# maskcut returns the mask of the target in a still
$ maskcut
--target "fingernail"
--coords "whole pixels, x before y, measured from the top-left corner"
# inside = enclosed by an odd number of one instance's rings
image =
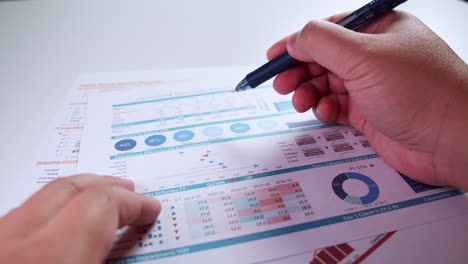
[[[288,39],[287,44],[287,50],[290,51],[294,50],[296,49],[296,45],[298,36],[298,33],[295,33]]]
[[[320,108],[316,107],[314,109],[313,107],[313,111],[317,117],[318,116],[320,115],[319,109]]]

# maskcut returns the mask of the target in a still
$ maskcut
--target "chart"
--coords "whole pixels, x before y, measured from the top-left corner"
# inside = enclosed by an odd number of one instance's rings
[[[375,182],[370,177],[358,173],[348,172],[346,173],[342,173],[337,176],[333,179],[332,186],[333,190],[337,196],[343,200],[353,204],[359,204],[357,205],[368,204],[374,202],[378,197],[380,192],[379,188]],[[355,180],[359,181],[363,183],[367,186],[368,190],[367,194],[361,197],[355,196],[349,194],[344,190],[343,185],[347,180]]]

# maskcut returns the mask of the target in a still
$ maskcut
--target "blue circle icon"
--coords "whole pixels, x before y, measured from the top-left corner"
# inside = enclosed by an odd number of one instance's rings
[[[173,135],[174,140],[181,142],[185,142],[190,140],[194,138],[194,132],[189,130],[183,130],[178,132]]]
[[[154,146],[159,146],[165,143],[166,141],[166,137],[162,135],[153,135],[145,139],[145,144],[149,146],[156,147]]]
[[[230,126],[230,130],[235,133],[237,133],[239,134],[248,132],[250,130],[250,126],[248,124],[244,123],[235,123]]]
[[[135,140],[131,139],[123,139],[125,140],[118,141],[115,145],[115,149],[119,151],[127,151],[132,149],[136,146],[137,142]]]
[[[210,126],[203,129],[203,134],[209,137],[217,137],[222,135],[223,133],[223,129],[221,127],[215,126]]]
[[[270,130],[276,128],[277,126],[277,122],[275,120],[269,119],[263,119],[259,121],[258,121],[257,125],[262,129],[266,130]]]
[[[343,200],[353,204],[359,204],[357,205],[368,204],[373,202],[379,197],[380,191],[378,185],[369,177],[362,174],[351,172],[345,172],[347,173],[342,173],[338,175],[334,178],[332,182],[332,186],[333,190],[338,197]],[[368,193],[361,197],[349,195],[343,188],[343,183],[350,179],[354,179],[362,182],[367,185],[368,189]]]

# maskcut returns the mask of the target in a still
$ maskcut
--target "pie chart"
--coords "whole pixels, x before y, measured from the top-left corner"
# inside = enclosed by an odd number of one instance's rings
[[[374,180],[369,177],[359,173],[351,172],[345,172],[347,173],[342,173],[338,175],[333,179],[332,184],[332,188],[335,194],[341,199],[352,204],[362,205],[371,203],[375,201],[378,197],[380,193],[379,187]],[[368,190],[367,194],[363,196],[354,195],[347,192],[345,190],[343,187],[344,183],[349,180],[356,180],[363,183],[367,186]]]

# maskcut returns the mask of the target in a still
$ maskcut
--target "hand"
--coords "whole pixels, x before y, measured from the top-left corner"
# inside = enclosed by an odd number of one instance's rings
[[[440,38],[415,17],[404,12],[393,12],[357,32],[351,31],[334,24],[342,18],[344,14],[329,18],[325,21],[311,21],[300,31],[280,41],[270,48],[267,55],[270,60],[286,50],[291,56],[304,63],[278,75],[274,82],[275,90],[283,95],[294,91],[293,103],[297,111],[304,112],[312,107],[318,119],[325,122],[337,122],[341,124],[350,125],[362,132],[379,155],[393,168],[419,181],[435,185],[454,186],[468,190],[468,152],[465,139],[468,128],[468,67]]]
[[[127,225],[141,225],[153,223],[160,211],[161,205],[156,199],[142,195],[133,192],[134,184],[130,181],[108,176],[80,175],[58,179],[48,184],[29,199],[21,206],[0,219],[0,263],[102,263],[111,248],[116,228]]]

